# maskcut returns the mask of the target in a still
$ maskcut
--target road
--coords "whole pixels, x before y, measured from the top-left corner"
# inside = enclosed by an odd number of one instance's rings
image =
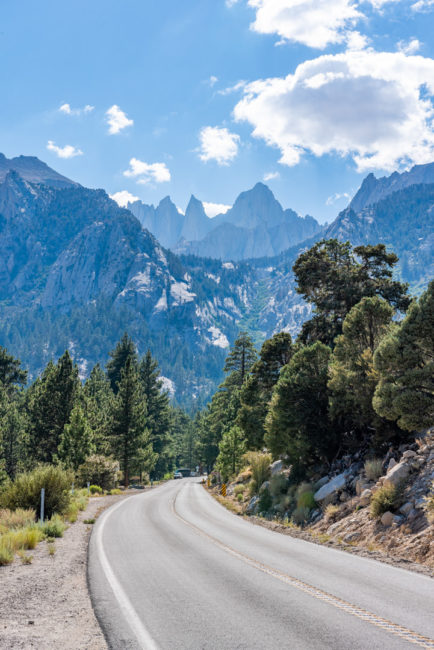
[[[434,581],[430,578],[377,562],[280,534],[252,524],[229,512],[211,497],[195,478],[169,482],[152,490],[126,499],[107,510],[98,520],[92,533],[89,550],[89,583],[94,607],[110,647],[116,650],[161,649],[214,650],[288,648],[292,650],[339,650],[376,649],[387,650],[416,647],[434,648]]]

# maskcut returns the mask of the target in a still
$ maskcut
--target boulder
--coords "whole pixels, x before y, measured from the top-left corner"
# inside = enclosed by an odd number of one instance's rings
[[[399,510],[399,512],[403,514],[404,516],[408,516],[409,512],[412,510],[413,506],[414,505],[410,502],[406,502]]]
[[[369,505],[372,495],[372,491],[369,489],[364,489],[360,497],[360,505],[365,506]]]
[[[388,511],[382,515],[381,520],[382,525],[387,527],[391,526],[394,521],[394,515],[392,512]]]
[[[259,497],[257,496],[253,496],[247,506],[246,511],[247,514],[254,514],[256,510],[257,505],[259,500]]]
[[[316,482],[316,489],[318,490],[327,483],[329,482],[329,478],[328,476],[324,476]]]
[[[281,460],[277,460],[271,464],[270,468],[271,474],[272,476],[281,472],[282,472],[283,468],[283,461]]]
[[[397,465],[397,461],[392,457],[389,462],[387,468],[387,472],[388,472],[394,467]]]
[[[345,487],[346,483],[346,478],[344,474],[339,474],[322,486],[314,495],[315,501],[320,502],[334,495],[339,491]]]
[[[259,493],[261,493],[266,490],[269,489],[270,483],[270,481],[266,480],[268,481],[264,481],[260,488]]]
[[[416,452],[412,450],[407,450],[403,453],[402,458],[402,460],[413,458],[417,456]]]
[[[350,543],[353,542],[357,541],[361,536],[361,532],[360,532],[354,531],[356,532],[349,533],[343,538],[344,542]]]
[[[384,482],[385,484],[397,486],[402,482],[406,480],[410,473],[411,469],[409,465],[404,460],[393,467],[387,474]]]

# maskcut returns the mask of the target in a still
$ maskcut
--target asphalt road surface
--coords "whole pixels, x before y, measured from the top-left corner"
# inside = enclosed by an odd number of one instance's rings
[[[376,649],[387,650],[416,647],[434,648],[434,581],[430,578],[363,558],[289,537],[252,524],[229,512],[211,497],[196,478],[169,482],[153,490],[133,496],[111,507],[98,519],[92,534],[89,551],[89,582],[93,604],[110,648],[121,650],[144,648],[151,650],[200,649],[221,650],[244,649],[339,650]]]

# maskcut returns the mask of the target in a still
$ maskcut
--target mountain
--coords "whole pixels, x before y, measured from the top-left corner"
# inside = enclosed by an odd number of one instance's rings
[[[241,193],[230,210],[211,219],[207,217],[201,202],[192,196],[183,216],[167,196],[157,207],[147,206],[140,201],[128,204],[128,208],[139,219],[143,226],[151,231],[163,245],[180,254],[191,254],[202,257],[211,257],[228,261],[276,255],[288,248],[321,231],[321,227],[312,216],[301,217],[291,209],[284,210],[269,188],[262,183],[257,183],[251,190]]]
[[[359,190],[352,200],[349,206],[354,212],[358,213],[366,207],[377,203],[393,193],[404,189],[413,185],[422,184],[430,184],[434,183],[434,163],[422,165],[416,165],[411,170],[401,173],[395,172],[388,177],[384,177],[377,179],[371,172],[364,180]]]
[[[25,180],[35,183],[43,183],[50,186],[60,188],[62,187],[77,186],[78,184],[59,174],[37,158],[30,156],[20,156],[10,159],[6,158],[4,154],[0,153],[0,182],[3,182],[9,171],[15,171]]]
[[[225,223],[220,215],[213,230],[215,247],[227,245],[227,232],[237,246],[242,232],[247,233],[238,254],[254,253],[248,261],[230,261],[174,253],[163,246],[128,209],[121,208],[102,190],[91,190],[70,182],[59,188],[55,172],[36,160],[21,174],[11,167],[0,181],[0,343],[25,362],[33,377],[53,358],[59,357],[67,347],[79,365],[81,376],[85,377],[96,362],[106,363],[108,353],[126,330],[136,342],[141,355],[149,348],[158,359],[164,376],[175,384],[177,400],[187,406],[202,403],[221,379],[224,358],[239,329],[248,329],[258,344],[277,331],[286,330],[295,336],[312,311],[296,291],[292,266],[299,253],[323,237],[336,237],[357,244],[384,242],[401,257],[397,276],[410,282],[413,292],[421,291],[434,274],[434,183],[412,184],[387,194],[380,200],[357,211],[350,204],[328,228],[307,230],[312,235],[272,257],[260,257],[255,237],[261,230],[263,239],[273,248],[273,237],[283,237],[281,219],[300,219],[281,207],[266,186],[260,185],[239,196]],[[158,226],[166,237],[201,237],[204,225],[216,221],[205,216],[201,202],[193,196],[183,216],[167,196],[157,207],[139,205],[143,220]],[[45,170],[47,182],[27,180],[23,175],[38,174]],[[244,227],[251,217],[254,228]],[[258,205],[268,213],[255,212]],[[162,223],[172,227],[165,232]]]

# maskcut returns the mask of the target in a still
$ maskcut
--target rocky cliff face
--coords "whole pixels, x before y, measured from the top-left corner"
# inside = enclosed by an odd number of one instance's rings
[[[21,156],[10,159],[0,152],[0,183],[4,180],[9,171],[14,171],[18,173],[23,180],[29,181],[35,183],[42,183],[57,188],[72,186],[78,186],[78,184],[59,174],[37,158],[30,156]]]

